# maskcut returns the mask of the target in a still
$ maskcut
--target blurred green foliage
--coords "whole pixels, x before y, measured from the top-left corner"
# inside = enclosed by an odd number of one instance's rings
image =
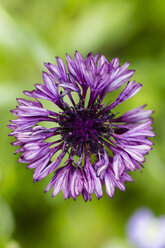
[[[31,247],[40,248],[52,247],[65,248],[119,248],[130,247],[125,236],[125,223],[138,206],[149,206],[157,215],[165,213],[165,182],[164,178],[165,172],[165,85],[165,1],[161,0],[74,0],[0,0],[0,112],[1,116],[0,161],[0,248],[27,248]],[[51,193],[43,194],[44,189],[50,179],[48,178],[36,184],[32,183],[32,171],[25,169],[25,165],[16,163],[18,156],[13,155],[15,148],[9,144],[14,140],[8,136],[9,130],[6,126],[13,117],[8,111],[16,106],[16,97],[23,97],[22,90],[32,90],[34,83],[42,82],[41,71],[44,70],[43,62],[54,62],[54,56],[59,56],[65,60],[65,52],[72,54],[78,49],[85,57],[90,50],[94,53],[99,51],[109,58],[118,57],[122,63],[130,61],[132,69],[136,69],[134,79],[143,84],[141,93],[121,105],[118,110],[123,113],[132,108],[147,103],[149,109],[154,109],[154,127],[157,135],[154,139],[155,145],[153,150],[147,158],[142,174],[138,172],[132,173],[135,183],[126,185],[126,192],[121,192],[117,190],[114,199],[109,199],[105,193],[102,199],[98,200],[93,196],[92,202],[84,203],[81,197],[75,202],[71,199],[67,201],[63,200],[62,193],[55,198],[51,198]],[[113,94],[107,97],[105,101],[112,102]]]

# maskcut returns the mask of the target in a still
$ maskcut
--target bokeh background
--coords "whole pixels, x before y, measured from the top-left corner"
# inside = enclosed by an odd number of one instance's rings
[[[138,207],[143,206],[150,208],[157,216],[165,213],[165,100],[165,0],[159,0],[57,0],[0,0],[0,141],[0,248],[44,248],[48,247],[67,248],[127,248],[132,247],[127,239],[125,228],[127,221]],[[16,97],[23,97],[23,90],[32,90],[34,83],[40,83],[42,79],[43,62],[55,62],[54,57],[58,55],[65,60],[66,52],[73,56],[76,49],[86,56],[89,51],[103,53],[109,59],[119,57],[122,64],[129,60],[131,69],[137,69],[133,79],[143,84],[142,89],[138,95],[124,103],[120,107],[120,112],[123,113],[132,108],[147,103],[147,108],[156,110],[153,116],[155,131],[157,135],[153,140],[155,145],[147,159],[142,174],[138,171],[132,173],[135,183],[127,183],[125,192],[116,190],[114,199],[110,199],[105,193],[101,200],[97,200],[94,194],[92,201],[85,204],[81,196],[75,202],[71,199],[64,202],[62,192],[55,198],[51,198],[51,192],[44,194],[44,189],[50,178],[34,184],[32,180],[32,170],[27,170],[24,164],[17,164],[18,156],[13,155],[15,148],[9,144],[14,140],[8,136],[10,131],[6,126],[13,117],[9,110],[16,107]]]

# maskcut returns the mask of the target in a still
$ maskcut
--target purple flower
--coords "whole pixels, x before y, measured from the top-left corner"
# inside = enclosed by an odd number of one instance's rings
[[[112,198],[116,187],[124,191],[125,187],[124,183],[128,181],[132,182],[132,178],[127,173],[136,169],[141,170],[142,164],[145,160],[144,155],[148,154],[151,149],[152,142],[146,138],[153,137],[152,127],[151,110],[144,110],[145,105],[130,111],[121,116],[116,115],[113,109],[118,105],[133,96],[140,90],[142,85],[133,81],[129,81],[123,90],[114,102],[107,106],[103,103],[104,95],[119,88],[131,78],[135,70],[128,70],[129,62],[120,67],[118,58],[114,58],[109,63],[105,56],[97,54],[94,56],[90,52],[85,60],[80,53],[76,51],[73,60],[67,53],[66,58],[68,73],[62,60],[57,56],[57,65],[45,63],[48,72],[43,72],[43,80],[44,84],[35,84],[35,90],[29,92],[25,90],[24,94],[35,99],[33,100],[17,99],[18,104],[17,109],[10,111],[19,118],[12,120],[9,126],[13,131],[10,135],[15,136],[16,141],[12,143],[15,146],[20,146],[16,153],[21,152],[19,162],[28,164],[26,168],[34,169],[33,180],[38,181],[46,177],[49,173],[54,172],[54,176],[45,190],[46,191],[53,187],[53,197],[62,190],[64,194],[65,199],[72,197],[73,199],[82,194],[85,201],[91,200],[93,191],[98,199],[102,196],[102,186],[105,185],[106,192]],[[58,113],[43,107],[42,100],[47,100],[55,104],[60,109]],[[40,125],[44,122],[51,123],[52,128],[46,128]],[[70,104],[65,101],[65,96],[69,96]],[[108,155],[110,149],[112,156]],[[60,167],[61,163],[65,166]]]
[[[127,225],[127,234],[128,238],[135,247],[142,248],[164,248],[165,246],[165,215],[159,217],[159,218],[154,216],[154,215],[149,209],[145,208],[141,208],[135,212],[129,221]]]

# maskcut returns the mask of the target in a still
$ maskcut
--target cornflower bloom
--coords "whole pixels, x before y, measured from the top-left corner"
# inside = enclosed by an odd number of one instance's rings
[[[11,144],[21,147],[15,153],[22,152],[18,162],[24,163],[28,163],[27,168],[34,169],[33,181],[39,181],[46,177],[49,173],[54,172],[54,176],[44,191],[46,192],[53,187],[52,197],[57,195],[62,189],[65,199],[72,197],[75,200],[81,193],[85,201],[91,200],[93,191],[98,199],[102,196],[102,186],[105,185],[105,191],[112,198],[116,187],[123,191],[125,190],[124,182],[128,181],[132,182],[132,178],[127,173],[136,169],[141,170],[142,164],[145,160],[144,156],[151,150],[152,142],[146,138],[153,137],[152,127],[151,110],[144,110],[145,105],[141,106],[126,113],[120,116],[115,115],[112,111],[116,106],[135,95],[140,90],[142,85],[133,81],[128,81],[134,73],[134,70],[128,70],[129,62],[120,67],[118,58],[114,58],[109,63],[104,55],[99,56],[98,52],[94,57],[90,52],[85,59],[77,50],[73,60],[67,53],[66,58],[68,73],[62,60],[56,56],[57,64],[45,63],[45,66],[48,72],[43,72],[43,80],[44,84],[36,84],[34,91],[23,91],[26,96],[34,98],[34,100],[17,99],[18,104],[17,109],[10,111],[19,119],[13,120],[9,126],[13,131],[10,135],[15,136],[16,141]],[[127,81],[127,84],[115,101],[108,106],[103,103],[105,95],[118,89]],[[42,99],[47,100],[55,104],[60,109],[58,113],[54,111],[46,109],[38,99]],[[48,122],[54,125],[52,128],[47,128],[38,124],[41,122]],[[71,103],[70,104],[64,100],[67,95]],[[108,155],[108,150],[110,150],[113,156]],[[75,101],[75,93],[78,98],[78,102]],[[56,153],[56,160],[51,159]],[[60,167],[62,160],[64,166]],[[49,139],[54,137],[53,141]]]
[[[128,238],[133,245],[138,248],[164,248],[165,246],[165,215],[163,215],[159,217],[155,217],[151,210],[146,208],[141,208],[136,211],[128,222],[127,225],[127,234]]]

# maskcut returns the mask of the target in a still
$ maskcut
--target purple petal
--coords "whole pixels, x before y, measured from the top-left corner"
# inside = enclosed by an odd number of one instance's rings
[[[55,80],[60,81],[62,77],[61,74],[60,70],[59,69],[56,65],[49,63],[44,63],[45,66],[52,75],[54,76]]]
[[[111,81],[107,91],[110,92],[115,90],[119,88],[119,87],[126,82],[131,78],[135,71],[133,70],[129,70],[125,72],[118,77],[116,78]]]
[[[117,180],[119,180],[120,175],[122,174],[125,168],[122,162],[121,158],[119,154],[116,154],[113,159],[113,169]]]
[[[130,81],[132,82],[128,82],[127,86],[125,88],[120,94],[114,102],[114,103],[111,104],[110,107],[113,108],[117,106],[119,104],[130,98],[136,94],[138,93],[142,86],[140,83],[135,83],[135,81]]]
[[[66,56],[66,60],[68,69],[71,75],[76,76],[76,73],[73,60],[71,58],[67,53]]]
[[[57,98],[58,96],[58,87],[57,87],[55,82],[52,77],[53,76],[51,76],[45,72],[43,72],[43,80],[45,84],[45,85],[47,88],[54,96],[55,97]]]
[[[117,121],[122,122],[138,122],[146,120],[148,120],[150,116],[153,112],[152,110],[144,110],[144,107],[147,105],[142,105],[144,106],[141,106],[132,110],[131,110],[120,117],[116,119]]]
[[[114,58],[110,61],[109,66],[110,70],[112,68],[118,68],[119,66],[119,58]]]
[[[107,173],[105,175],[105,186],[106,192],[112,199],[113,195],[114,197],[115,187],[112,182],[110,175]]]
[[[66,81],[67,81],[67,73],[65,67],[65,66],[62,60],[57,56],[56,58],[59,70],[60,70],[62,77],[63,80]]]

